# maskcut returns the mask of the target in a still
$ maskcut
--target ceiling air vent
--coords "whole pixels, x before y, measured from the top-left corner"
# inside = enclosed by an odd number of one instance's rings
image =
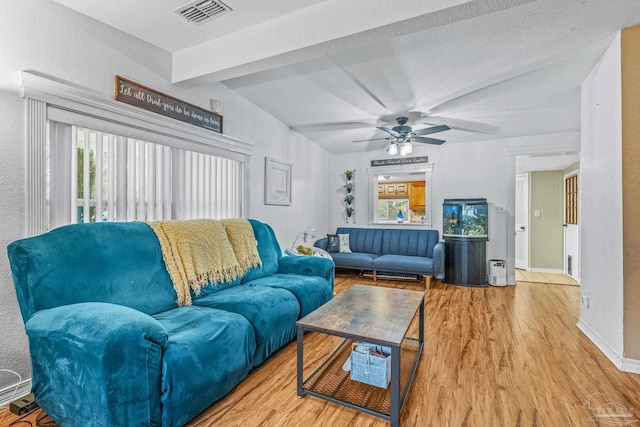
[[[175,12],[194,24],[201,24],[227,13],[233,10],[232,9],[220,1],[216,0],[197,0],[178,9]]]

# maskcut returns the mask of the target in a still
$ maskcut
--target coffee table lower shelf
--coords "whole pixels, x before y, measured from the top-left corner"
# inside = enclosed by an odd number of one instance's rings
[[[391,384],[385,389],[350,379],[350,373],[344,370],[342,366],[350,356],[353,340],[345,339],[321,365],[318,369],[309,376],[303,383],[303,393],[307,394],[349,407],[389,420],[391,416]],[[400,412],[403,407],[415,373],[422,349],[422,345],[419,340],[406,337],[401,343],[400,392]]]

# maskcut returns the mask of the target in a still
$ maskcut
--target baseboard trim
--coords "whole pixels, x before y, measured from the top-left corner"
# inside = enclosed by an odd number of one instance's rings
[[[640,360],[624,358],[623,357],[622,362],[621,370],[627,372],[636,374],[640,374]]]
[[[27,379],[22,381],[18,383],[0,390],[0,407],[8,405],[11,402],[15,400],[25,396],[31,393],[32,384],[31,379]]]
[[[598,333],[594,331],[591,327],[581,320],[579,320],[577,326],[596,346],[619,370],[624,370],[622,369],[623,363],[623,359],[606,341],[602,339]],[[640,367],[640,362],[638,366]]]
[[[535,273],[544,273],[555,274],[559,274],[563,275],[565,270],[561,269],[555,269],[535,268],[529,268],[527,271]]]

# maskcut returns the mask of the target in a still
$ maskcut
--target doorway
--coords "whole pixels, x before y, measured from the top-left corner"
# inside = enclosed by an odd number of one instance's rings
[[[564,177],[578,174],[579,168],[579,152],[573,152],[554,155],[532,154],[516,154],[515,159],[515,168],[513,177],[513,222],[509,229],[514,235],[514,249],[512,253],[515,268],[522,272],[541,274],[550,274],[565,275],[568,267],[566,263],[568,259],[564,253],[566,226],[565,227],[566,198]],[[574,246],[569,246],[572,274],[566,278],[572,282],[579,270],[578,242],[574,240]],[[574,228],[568,232],[577,231],[578,224],[572,224]],[[575,198],[577,204],[578,197],[576,193]]]

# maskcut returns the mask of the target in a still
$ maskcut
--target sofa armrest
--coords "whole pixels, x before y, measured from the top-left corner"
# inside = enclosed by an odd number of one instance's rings
[[[320,276],[333,283],[335,266],[333,260],[327,258],[315,256],[287,256],[279,258],[279,269],[278,273],[289,274],[296,274],[312,276]]]
[[[438,279],[443,279],[445,275],[445,242],[439,242],[434,246],[433,253],[433,263],[434,277]]]
[[[324,250],[325,251],[327,251],[328,245],[328,238],[325,237],[318,240],[314,243],[314,246]]]
[[[158,425],[162,423],[161,401],[162,353],[168,339],[166,329],[149,315],[128,307],[108,303],[90,302],[67,305],[36,312],[24,325],[29,338],[32,363],[33,390],[38,404],[62,425],[78,425],[79,419],[91,424],[91,420],[99,420],[106,425]]]

